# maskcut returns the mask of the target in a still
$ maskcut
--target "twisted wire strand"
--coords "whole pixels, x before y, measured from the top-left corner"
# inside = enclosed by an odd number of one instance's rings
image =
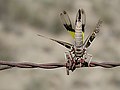
[[[12,69],[13,67],[22,68],[39,68],[48,69],[52,69],[64,67],[68,68],[69,67],[68,64],[64,63],[51,63],[41,64],[37,63],[25,62],[18,62],[4,61],[0,61],[0,72],[1,70]],[[101,62],[103,63],[95,62],[90,62],[89,66],[84,66],[80,67],[79,65],[76,65],[76,68],[91,67],[95,67],[99,66],[105,68],[111,68],[115,67],[120,66],[120,63],[108,62]]]

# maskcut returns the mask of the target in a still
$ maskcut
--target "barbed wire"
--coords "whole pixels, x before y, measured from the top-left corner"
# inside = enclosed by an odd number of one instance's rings
[[[70,67],[68,63],[51,63],[41,64],[37,63],[25,62],[18,62],[4,61],[0,61],[0,71],[8,69],[11,69],[15,67],[20,68],[39,68],[48,69],[52,69],[64,67],[67,69],[67,75],[69,75],[69,69],[70,71],[69,67]],[[90,64],[88,65],[84,65],[86,64],[79,66],[81,65],[75,65],[75,68],[92,67],[96,67],[99,66],[105,68],[111,68],[115,67],[120,66],[120,63],[108,62],[101,62],[103,63],[95,62],[90,62]]]

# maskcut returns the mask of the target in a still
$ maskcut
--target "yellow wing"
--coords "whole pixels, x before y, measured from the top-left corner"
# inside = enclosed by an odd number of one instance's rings
[[[84,44],[84,32],[82,32],[82,40]]]
[[[84,43],[84,35],[85,29],[86,19],[86,15],[84,10],[82,8],[81,11],[81,16],[82,28],[82,38]]]
[[[74,38],[75,38],[75,32],[69,31],[70,35]]]
[[[62,21],[64,26],[73,38],[75,38],[75,31],[72,26],[71,21],[66,11],[63,11],[60,15]],[[82,35],[84,41],[84,29],[86,21],[86,17],[85,13],[83,9],[81,9],[81,15],[82,29]]]
[[[66,11],[63,11],[60,15],[62,21],[64,26],[73,38],[75,38],[75,31],[72,27],[72,25],[69,17]]]
[[[85,13],[83,9],[79,9],[76,16],[75,25],[75,42],[77,46],[82,46],[84,42],[84,38],[85,24],[86,20]]]

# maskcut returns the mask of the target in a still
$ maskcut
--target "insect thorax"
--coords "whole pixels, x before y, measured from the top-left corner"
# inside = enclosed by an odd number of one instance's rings
[[[84,54],[85,51],[84,50],[82,47],[75,47],[77,46],[74,47],[75,51],[75,56],[78,58],[82,58]]]

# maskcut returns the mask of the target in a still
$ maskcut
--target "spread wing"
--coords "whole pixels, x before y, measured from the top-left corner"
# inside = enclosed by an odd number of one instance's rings
[[[86,18],[85,13],[83,9],[79,9],[77,15],[76,14],[75,28],[75,42],[77,46],[82,46],[83,44],[84,36],[85,26]]]
[[[86,18],[85,12],[82,8],[81,10],[81,14],[82,26],[82,32],[83,42],[84,40],[84,34],[85,30]]]
[[[100,27],[103,21],[102,21],[100,18],[98,22],[95,27],[95,28],[92,32],[87,38],[85,41],[83,46],[86,48],[88,48],[91,44],[92,42],[95,38],[99,32],[100,31]]]
[[[75,31],[72,26],[70,19],[66,11],[62,11],[64,12],[60,13],[60,15],[62,22],[64,26],[73,38],[75,37]]]
[[[73,45],[64,41],[60,41],[52,38],[49,38],[39,34],[37,34],[38,36],[43,37],[47,39],[49,39],[55,42],[56,42],[61,45],[67,48],[67,49],[71,49],[73,46]]]

